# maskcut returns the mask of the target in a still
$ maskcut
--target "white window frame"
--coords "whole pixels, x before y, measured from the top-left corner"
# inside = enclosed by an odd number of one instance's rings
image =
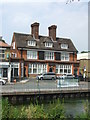
[[[15,58],[17,57],[17,54],[12,52],[12,57]]]
[[[64,49],[68,49],[68,44],[61,44],[61,48]]]
[[[52,47],[53,45],[53,43],[49,42],[45,42],[45,47]]]
[[[11,63],[11,69],[13,69],[13,73],[12,77],[19,77],[19,63],[13,63],[15,62]],[[14,76],[14,69],[17,68],[18,68],[18,76]]]
[[[5,59],[5,56],[5,50],[1,50],[0,51],[0,59]],[[1,56],[4,55],[4,57]],[[3,51],[4,51],[3,53],[2,51]]]
[[[56,70],[57,70],[56,74],[72,74],[72,65],[61,65],[63,64],[59,65],[61,64],[56,64]],[[59,71],[62,69],[62,72]],[[65,72],[66,69],[67,72]],[[69,72],[70,69],[71,72]]]
[[[61,61],[69,61],[69,53],[65,52],[62,52],[61,55]]]
[[[47,64],[36,64],[32,63],[28,65],[28,74],[38,74],[47,72]],[[36,69],[36,72],[34,72],[34,69]],[[29,70],[30,69],[32,70]],[[30,73],[30,71],[31,71],[31,72]]]
[[[45,60],[54,60],[54,52],[46,51],[45,52]]]
[[[36,41],[32,40],[29,40],[28,42],[28,46],[36,46]]]
[[[37,51],[29,50],[27,52],[27,59],[37,59]]]

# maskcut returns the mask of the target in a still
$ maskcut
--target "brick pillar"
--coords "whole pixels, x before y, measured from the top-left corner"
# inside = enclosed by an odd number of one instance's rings
[[[49,72],[49,64],[47,62],[47,72]]]
[[[53,72],[56,72],[56,66],[53,67]]]
[[[20,63],[19,66],[19,77],[21,80],[21,62],[18,63]]]
[[[28,77],[28,62],[25,67],[26,69],[26,77]]]
[[[72,63],[72,74],[74,74],[74,67]]]
[[[77,70],[77,75],[79,75],[79,67],[77,68],[78,72]]]

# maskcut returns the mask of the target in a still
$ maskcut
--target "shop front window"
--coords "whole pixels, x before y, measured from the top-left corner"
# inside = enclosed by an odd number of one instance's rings
[[[47,72],[47,65],[45,64],[37,64],[31,63],[33,64],[29,64],[28,68],[29,66],[28,70],[28,74],[38,74]]]
[[[7,68],[3,68],[3,77],[7,77]]]
[[[72,74],[72,69],[71,65],[58,65],[57,63],[56,68],[56,73],[59,74]]]

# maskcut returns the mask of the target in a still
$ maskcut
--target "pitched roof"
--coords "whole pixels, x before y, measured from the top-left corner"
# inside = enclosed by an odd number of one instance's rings
[[[8,45],[5,41],[0,39],[0,47],[10,47],[10,45]]]
[[[35,49],[48,50],[61,51],[76,52],[77,52],[77,50],[71,40],[66,38],[56,38],[56,41],[51,40],[51,38],[47,36],[43,36],[39,35],[39,39],[36,39],[36,46],[28,46],[27,44],[27,40],[33,40],[33,36],[29,34],[15,33],[14,32],[14,37],[16,42],[16,46],[19,48],[29,48],[27,49],[31,48],[29,49]],[[51,48],[45,47],[44,43],[45,45],[45,42],[53,42],[53,47]],[[62,49],[60,46],[60,44],[62,44],[63,43],[68,44],[68,49]]]

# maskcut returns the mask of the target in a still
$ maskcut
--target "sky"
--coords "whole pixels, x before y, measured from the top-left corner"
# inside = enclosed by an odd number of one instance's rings
[[[34,0],[33,1],[32,3],[32,0],[18,0],[20,1],[13,0],[13,2],[10,0],[1,0],[0,3],[0,36],[4,36],[3,37],[8,44],[11,44],[12,37],[14,32],[25,33],[30,34],[31,32],[31,24],[35,22],[39,22],[40,23],[39,30],[39,34],[42,35],[47,35],[48,37],[48,27],[52,25],[57,25],[57,37],[66,38],[70,38],[79,52],[88,50],[88,0],[80,0],[80,2],[77,2],[77,0],[76,1],[72,3],[66,4],[67,0],[41,0],[37,0],[37,2]],[[65,2],[62,2],[63,1]]]

